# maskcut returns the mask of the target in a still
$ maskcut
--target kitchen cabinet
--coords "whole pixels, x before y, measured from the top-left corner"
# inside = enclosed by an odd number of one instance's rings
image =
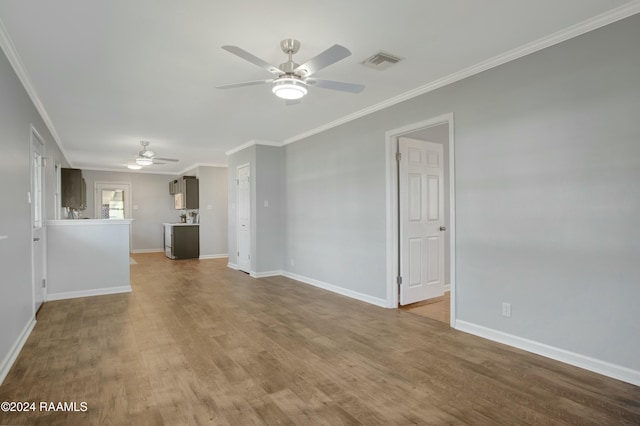
[[[165,253],[168,258],[175,259],[188,259],[199,258],[199,225],[195,224],[170,224],[164,223],[164,230]]]
[[[61,173],[61,206],[78,210],[82,210],[86,209],[86,182],[82,175],[82,169],[62,168]]]
[[[199,209],[199,182],[197,178],[193,176],[183,176],[169,183],[169,193],[175,197],[175,209],[183,210],[186,209]]]

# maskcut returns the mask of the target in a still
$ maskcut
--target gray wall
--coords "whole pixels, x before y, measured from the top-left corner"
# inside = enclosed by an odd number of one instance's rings
[[[254,270],[259,273],[274,271],[279,271],[283,269],[284,246],[284,235],[283,231],[284,211],[283,189],[284,179],[284,152],[283,148],[258,145],[256,149],[256,190],[255,194],[256,200],[256,226],[257,262]]]
[[[640,122],[637,115],[640,110],[640,16],[635,16],[574,39],[285,147],[286,237],[286,270],[376,297],[385,298],[385,131],[451,112],[455,113],[457,252],[457,311],[459,319],[640,371],[640,326],[636,306],[640,296],[640,270],[636,262],[640,256],[640,228],[636,223],[640,213]],[[512,318],[501,317],[501,302],[512,303]]]
[[[0,187],[0,235],[5,235],[9,237],[0,241],[0,374],[10,350],[17,343],[21,333],[33,319],[33,306],[31,268],[31,211],[27,199],[27,194],[30,190],[30,137],[32,124],[44,140],[45,146],[45,155],[48,159],[44,171],[44,181],[46,196],[44,202],[46,219],[54,219],[54,201],[56,182],[54,167],[55,163],[68,165],[5,55],[0,52],[0,179],[3,183]]]
[[[237,167],[244,164],[251,163],[251,273],[258,273],[277,272],[283,270],[284,244],[284,148],[260,145],[254,145],[229,156],[229,263],[237,266],[237,232],[236,223],[237,185],[236,181]]]
[[[200,248],[200,256],[226,255],[228,249],[227,236],[228,232],[227,219],[227,210],[228,172],[226,167],[216,167],[200,166],[197,170],[197,175],[199,179]]]
[[[162,222],[174,223],[179,221],[180,211],[175,210],[173,197],[169,193],[169,181],[177,178],[169,175],[123,172],[114,172],[87,170],[83,170],[83,176],[86,180],[87,190],[87,209],[83,212],[84,216],[95,218],[94,205],[95,192],[94,187],[94,182],[126,182],[131,183],[132,207],[137,205],[137,209],[132,209],[131,213],[134,220],[132,226],[132,250],[164,250]]]

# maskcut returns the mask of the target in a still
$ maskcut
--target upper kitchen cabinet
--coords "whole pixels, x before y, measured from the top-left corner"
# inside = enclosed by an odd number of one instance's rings
[[[199,209],[199,182],[197,178],[193,176],[183,176],[169,183],[169,193],[174,196],[175,202],[175,209]]]
[[[86,182],[82,175],[81,169],[62,168],[61,173],[61,206],[79,210],[83,210],[86,209]]]

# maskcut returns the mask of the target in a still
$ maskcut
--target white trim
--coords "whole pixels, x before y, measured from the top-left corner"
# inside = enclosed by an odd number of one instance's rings
[[[177,174],[179,175],[183,175],[187,173],[187,172],[200,167],[219,167],[228,168],[228,164],[208,163],[196,163],[186,168],[178,173]]]
[[[0,240],[8,239],[8,236],[4,235],[0,235]]]
[[[450,326],[455,328],[456,320],[456,305],[455,266],[456,260],[455,253],[456,245],[455,233],[456,229],[455,212],[455,149],[454,126],[454,113],[450,113],[387,131],[385,135],[386,167],[386,200],[387,270],[387,296],[385,306],[389,308],[398,308],[398,294],[396,281],[398,268],[398,254],[397,243],[398,239],[397,226],[398,221],[397,212],[398,195],[397,190],[397,173],[396,148],[395,144],[398,137],[418,130],[442,124],[448,123],[449,147],[449,227],[447,231],[450,235],[450,279],[449,288],[451,299]]]
[[[51,301],[87,297],[106,295],[131,292],[132,290],[130,284],[125,286],[113,287],[97,289],[66,292],[47,294],[47,301]]]
[[[36,91],[24,65],[1,19],[0,20],[0,46],[5,54],[38,112],[68,164],[73,167],[57,133],[53,124]]]
[[[222,254],[204,255],[200,255],[199,258],[200,260],[213,259],[224,258],[228,258],[228,254],[224,253]]]
[[[256,145],[272,146],[277,147],[283,147],[283,142],[278,142],[262,140],[258,140],[254,139],[247,142],[229,150],[224,153],[229,156],[249,147]]]
[[[35,317],[29,321],[24,328],[20,334],[18,338],[14,343],[5,357],[0,364],[0,386],[2,384],[18,356],[31,333],[36,323]]]
[[[387,307],[387,302],[386,300],[351,290],[335,285],[286,271],[282,271],[283,276],[317,287],[345,296],[381,307]]]
[[[481,62],[459,71],[373,105],[356,112],[284,140],[282,145],[287,145],[346,123],[410,99],[435,90],[490,69],[560,43],[630,16],[640,13],[640,1],[636,0],[625,5],[618,7],[556,32]]]
[[[234,270],[238,270],[238,266],[236,264],[228,262],[227,267]]]
[[[640,371],[634,370],[604,361],[534,341],[493,329],[467,322],[468,321],[458,320],[455,329],[493,341],[501,343],[559,361],[629,383],[640,386]]]
[[[123,173],[148,174],[165,175],[176,176],[180,175],[176,172],[160,171],[154,171],[150,169],[146,169],[134,170],[128,169],[124,166],[121,168],[112,168],[88,167],[84,167],[81,163],[76,165],[83,170],[92,171],[102,171]]]
[[[280,276],[284,275],[283,271],[281,270],[275,270],[273,271],[268,271],[257,273],[259,272],[250,272],[250,276],[254,278],[263,278],[276,276]]]
[[[47,226],[77,226],[112,225],[131,225],[134,219],[67,219],[62,219],[60,220],[47,220],[46,222]]]
[[[139,249],[131,250],[130,253],[132,254],[151,253],[165,253],[165,250],[162,248],[156,248],[154,249]]]

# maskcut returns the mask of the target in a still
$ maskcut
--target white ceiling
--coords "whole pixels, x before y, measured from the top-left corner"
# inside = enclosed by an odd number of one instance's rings
[[[126,170],[125,164],[135,158],[141,140],[148,140],[157,156],[181,158],[180,163],[152,166],[144,171],[178,173],[195,164],[226,164],[226,151],[252,140],[288,142],[337,120],[386,102],[407,92],[417,93],[433,82],[517,48],[586,21],[599,25],[596,15],[618,16],[637,6],[637,0],[404,0],[400,1],[342,0],[319,1],[241,0],[230,1],[108,0],[1,0],[0,21],[42,107],[72,165],[81,168]],[[300,105],[287,106],[272,94],[268,85],[221,90],[214,86],[272,77],[269,73],[219,48],[224,44],[236,45],[277,66],[287,59],[278,46],[281,39],[296,38],[303,45],[294,59],[301,64],[337,42],[351,50],[352,56],[317,73],[315,77],[365,84],[365,91],[356,95],[312,87]],[[384,72],[362,66],[360,62],[381,49],[406,59]]]

